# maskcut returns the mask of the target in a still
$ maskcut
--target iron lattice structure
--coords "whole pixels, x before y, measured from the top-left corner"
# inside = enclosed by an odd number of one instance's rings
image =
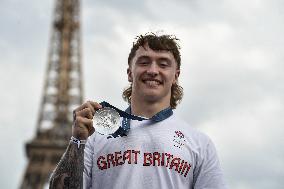
[[[28,159],[28,164],[20,188],[23,189],[37,189],[48,188],[48,181],[51,173],[63,154],[69,142],[71,136],[72,112],[75,107],[82,103],[83,94],[82,93],[81,49],[80,30],[80,0],[56,0],[49,51],[48,58],[48,63],[45,77],[45,81],[37,124],[36,136],[31,141],[26,144],[26,152]]]

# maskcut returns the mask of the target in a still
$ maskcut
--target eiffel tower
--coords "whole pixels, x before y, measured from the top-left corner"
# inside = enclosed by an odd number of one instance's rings
[[[41,189],[48,188],[48,181],[51,173],[59,161],[67,146],[71,137],[72,115],[72,110],[82,103],[83,94],[82,93],[81,49],[80,28],[80,0],[56,0],[55,9],[53,17],[52,34],[50,44],[47,69],[45,75],[45,82],[43,90],[43,95],[37,122],[36,135],[32,140],[26,143],[26,153],[28,162],[20,188],[23,189]]]

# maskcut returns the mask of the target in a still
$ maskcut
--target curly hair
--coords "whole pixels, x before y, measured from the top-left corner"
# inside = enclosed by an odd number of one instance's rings
[[[147,33],[144,35],[140,35],[135,38],[136,40],[133,44],[133,45],[128,57],[128,64],[130,67],[131,63],[131,62],[134,57],[136,52],[140,46],[145,47],[143,46],[147,44],[151,49],[155,51],[164,50],[168,51],[172,53],[177,63],[177,69],[180,69],[181,61],[180,54],[179,49],[180,51],[180,47],[178,43],[179,39],[178,39],[173,35],[162,35],[158,36],[157,34],[153,33]],[[183,96],[183,88],[179,85],[176,83],[174,83],[171,88],[171,95],[170,104],[171,108],[175,109],[178,104],[181,100]],[[132,87],[132,82],[129,87],[124,90],[122,95],[123,99],[129,103],[129,105],[131,101]]]

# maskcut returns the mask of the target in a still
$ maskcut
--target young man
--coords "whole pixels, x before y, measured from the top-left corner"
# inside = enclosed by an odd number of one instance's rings
[[[127,74],[131,86],[123,92],[123,97],[128,101],[130,105],[127,111],[132,114],[150,119],[142,121],[130,120],[123,123],[131,128],[120,134],[115,133],[109,136],[101,135],[93,130],[92,121],[94,112],[103,107],[96,102],[89,101],[74,110],[74,122],[72,132],[73,137],[78,138],[72,140],[51,178],[50,188],[94,188],[107,189],[134,188],[138,189],[151,188],[206,189],[204,188],[221,189],[225,188],[222,173],[214,145],[208,137],[194,129],[173,114],[172,109],[175,109],[183,94],[182,89],[178,84],[178,79],[180,72],[180,57],[179,48],[176,37],[166,35],[158,36],[154,34],[146,34],[138,37],[129,54]],[[77,141],[83,142],[88,138],[86,147]]]

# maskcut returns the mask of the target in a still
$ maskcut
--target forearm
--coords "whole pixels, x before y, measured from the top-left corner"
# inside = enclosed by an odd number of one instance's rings
[[[77,144],[71,143],[68,146],[66,151],[62,157],[59,163],[55,169],[50,179],[50,184],[49,188],[52,189],[82,189],[83,187],[83,180],[84,158],[84,149],[85,145],[80,145],[80,146],[79,150]]]

